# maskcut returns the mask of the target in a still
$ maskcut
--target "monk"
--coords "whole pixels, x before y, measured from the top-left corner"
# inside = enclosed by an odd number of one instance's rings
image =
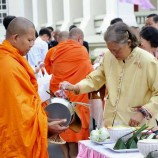
[[[78,28],[74,28],[70,31],[69,36],[69,40],[60,43],[56,48],[55,52],[51,61],[52,66],[51,67],[51,71],[53,75],[52,80],[51,78],[50,88],[52,92],[56,92],[59,88],[59,83],[65,80],[70,82],[74,84],[86,77],[86,75],[92,71],[93,70],[89,56],[86,49],[83,45],[83,38],[84,36],[82,31]],[[73,158],[77,156],[78,148],[78,144],[76,143],[80,140],[88,139],[89,135],[89,128],[90,112],[88,107],[85,107],[81,105],[76,105],[81,119],[82,124],[82,128],[80,132],[77,133],[70,129],[70,128],[61,134],[61,136],[67,143],[63,145],[61,145],[63,153],[64,153],[64,158],[69,158],[69,157]],[[72,101],[88,103],[88,95],[86,94],[79,95],[75,95],[71,92],[67,93],[67,97]]]
[[[24,57],[32,46],[33,46],[35,38],[35,28],[32,22],[26,19],[21,17],[17,17],[11,21],[8,27],[6,34],[6,38],[0,47],[0,85],[1,89],[0,94],[0,129],[1,133],[0,138],[0,157],[5,158],[13,157],[24,158],[48,158],[47,145],[47,135],[48,131],[53,134],[54,133],[59,133],[68,127],[62,127],[58,124],[60,124],[66,120],[53,121],[48,124],[47,117],[43,108],[42,103],[37,91],[38,88],[36,79],[33,71]]]
[[[53,64],[51,64],[56,48],[61,46],[59,44],[62,42],[68,39],[69,37],[69,33],[66,31],[61,31],[58,36],[58,39],[57,42],[60,43],[54,47],[51,48],[51,50],[50,48],[46,55],[44,62],[45,68],[48,74],[52,74],[52,70],[50,69],[52,69],[51,65]],[[53,78],[53,75],[52,76]]]

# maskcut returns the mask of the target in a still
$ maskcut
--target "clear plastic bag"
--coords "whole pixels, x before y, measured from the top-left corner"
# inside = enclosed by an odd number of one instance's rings
[[[95,128],[94,126],[98,127],[96,128],[100,128],[104,127],[104,122],[103,115],[105,103],[105,92],[106,88],[104,84],[98,91],[94,91],[90,93],[89,92],[90,105],[90,109],[91,117],[96,121],[94,122],[93,123],[93,128]]]
[[[50,97],[50,93],[49,95],[47,91],[49,91],[50,83],[50,82],[52,75],[50,75],[45,71],[47,70],[43,69],[44,73],[42,73],[41,69],[38,74],[37,80],[38,86],[38,92],[40,97],[43,102],[49,99]]]
[[[95,121],[97,128],[105,127],[104,126],[103,113],[104,101],[103,103],[102,99],[98,98],[99,99],[90,99],[90,110],[91,116]]]

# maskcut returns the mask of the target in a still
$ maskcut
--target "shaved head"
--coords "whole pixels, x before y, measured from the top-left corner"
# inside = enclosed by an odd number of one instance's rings
[[[79,37],[84,38],[84,35],[82,30],[78,28],[74,28],[70,30],[69,35],[70,39],[76,39],[76,37],[81,36]]]
[[[84,35],[82,30],[78,28],[74,28],[70,30],[69,34],[69,38],[76,41],[82,45],[83,45],[83,41]]]
[[[8,40],[11,44],[14,47],[19,50],[20,54],[23,56],[25,56],[32,46],[33,46],[35,38],[35,28],[33,23],[27,19],[22,17],[18,17],[14,19],[13,19],[8,26],[6,34],[6,40]]]
[[[31,28],[35,29],[34,24],[32,22],[25,18],[21,17],[16,17],[18,18],[13,19],[8,26],[6,34],[6,39],[7,39],[11,36],[16,34],[21,35],[25,34],[29,31],[27,30]]]
[[[69,37],[69,32],[67,31],[61,31],[59,34],[58,42],[61,42],[67,40]]]
[[[57,42],[59,37],[60,31],[61,30],[55,30],[54,33],[54,38]]]

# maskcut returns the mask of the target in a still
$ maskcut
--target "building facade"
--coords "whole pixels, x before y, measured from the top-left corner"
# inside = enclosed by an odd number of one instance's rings
[[[32,21],[35,25],[36,29],[38,30],[42,27],[48,26],[52,26],[56,29],[63,30],[68,30],[69,26],[73,24],[77,25],[80,28],[84,31],[85,36],[85,40],[89,42],[91,50],[96,48],[100,48],[105,47],[105,43],[103,39],[103,34],[106,30],[110,23],[111,19],[118,17],[122,18],[124,22],[131,26],[143,26],[146,16],[151,13],[158,13],[157,6],[157,0],[151,0],[151,3],[155,6],[156,10],[143,10],[137,6],[132,4],[119,2],[119,0],[13,0],[0,0],[0,36],[4,36],[5,32],[4,28],[2,24],[3,18],[7,15],[12,15],[25,17]]]

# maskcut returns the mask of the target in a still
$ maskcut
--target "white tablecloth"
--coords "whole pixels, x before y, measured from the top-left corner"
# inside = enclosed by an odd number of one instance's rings
[[[79,141],[79,150],[77,158],[145,158],[138,152],[123,153],[119,153],[106,148],[105,146],[91,142],[90,140],[86,140],[82,141]]]

